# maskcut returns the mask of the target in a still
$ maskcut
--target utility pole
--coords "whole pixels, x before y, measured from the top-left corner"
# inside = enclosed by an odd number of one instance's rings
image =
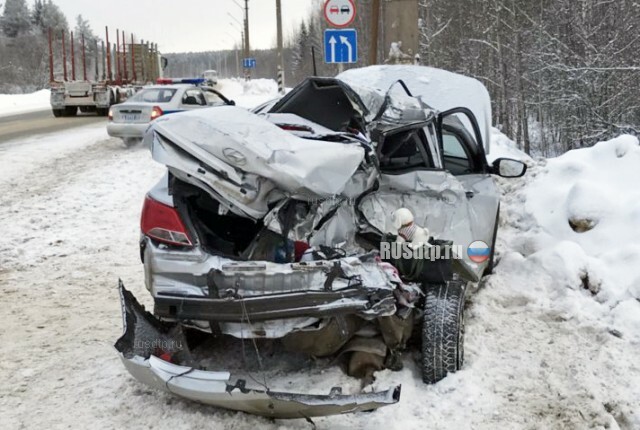
[[[418,27],[419,7],[419,0],[384,0],[382,9],[383,17],[382,21],[384,25],[383,30],[383,52],[389,52],[392,43],[403,42],[397,46],[402,52],[402,58],[397,59],[409,64],[414,62],[414,57],[419,51],[419,31]]]
[[[248,1],[250,0],[245,0],[245,18],[244,23],[245,29],[244,33],[245,51],[245,58],[249,58],[250,54],[250,50],[249,27],[249,12]],[[251,76],[251,72],[248,67],[245,71],[246,79],[250,80]]]
[[[373,65],[377,64],[378,60],[378,47],[379,31],[380,9],[380,0],[372,0],[372,19],[371,36],[369,58],[369,65]]]
[[[239,52],[239,48],[237,44],[237,42],[235,48],[236,66],[236,77],[239,78],[240,76],[240,69]]]
[[[278,90],[280,94],[284,94],[285,83],[284,80],[284,72],[283,49],[283,38],[282,25],[281,4],[281,0],[276,0],[276,7],[277,29],[277,65],[278,71],[277,76]]]

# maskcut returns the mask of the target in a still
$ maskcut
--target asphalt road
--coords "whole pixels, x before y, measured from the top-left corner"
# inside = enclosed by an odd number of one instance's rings
[[[61,131],[72,128],[94,123],[104,122],[106,126],[107,121],[106,117],[99,117],[94,114],[79,114],[75,117],[67,117],[55,118],[50,110],[40,111],[4,117],[0,117],[0,144],[4,143],[11,140],[16,140],[34,135]]]

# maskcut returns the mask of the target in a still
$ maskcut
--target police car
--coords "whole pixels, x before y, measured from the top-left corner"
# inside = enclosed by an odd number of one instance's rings
[[[135,144],[141,140],[150,122],[163,115],[220,105],[235,105],[234,101],[228,99],[218,91],[210,87],[204,86],[205,80],[201,78],[187,79],[159,78],[156,85],[145,87],[125,102],[111,107],[108,114],[109,122],[106,128],[109,136],[121,138],[127,146]]]

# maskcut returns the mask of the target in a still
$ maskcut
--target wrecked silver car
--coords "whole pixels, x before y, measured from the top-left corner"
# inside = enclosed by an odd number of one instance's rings
[[[317,357],[345,356],[347,373],[370,381],[375,370],[402,367],[401,353],[412,338],[420,341],[423,381],[434,383],[463,366],[463,309],[467,283],[478,281],[493,265],[493,245],[498,224],[499,194],[490,174],[518,178],[527,168],[516,160],[498,159],[489,167],[485,157],[490,121],[488,94],[481,84],[473,79],[423,67],[389,66],[352,70],[335,78],[309,78],[279,100],[252,112],[231,105],[159,118],[144,136],[155,160],[167,166],[167,174],[146,196],[141,219],[141,252],[147,287],[154,299],[153,315],[146,312],[124,286],[120,286],[126,332],[116,345],[129,372],[140,381],[183,397],[216,406],[282,418],[308,417],[373,409],[399,401],[400,386],[376,393],[343,395],[335,388],[321,396],[248,389],[243,380],[233,379],[222,361],[215,370],[202,369],[190,354],[184,331],[188,328],[210,333],[217,338],[276,339],[288,350]],[[385,244],[400,244],[405,251],[425,250],[434,259],[385,253]],[[447,106],[447,95],[460,94],[470,102],[464,106]],[[467,249],[481,249],[481,258]]]

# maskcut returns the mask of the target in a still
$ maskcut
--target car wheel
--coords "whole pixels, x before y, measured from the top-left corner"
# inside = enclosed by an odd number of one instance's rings
[[[64,108],[64,116],[70,117],[78,115],[77,114],[78,108],[75,106],[68,106]]]
[[[424,309],[422,333],[422,376],[424,383],[433,384],[446,377],[448,373],[454,373],[462,367],[464,356],[464,306],[466,286],[466,282],[459,280],[453,280],[443,284],[431,284],[427,287]]]
[[[491,251],[489,260],[488,264],[483,273],[483,276],[489,275],[493,273],[494,265],[494,260],[496,241],[499,223],[500,205],[498,208],[495,221],[493,234],[491,246]]]
[[[52,114],[53,112],[54,117],[59,118],[57,117],[62,117],[64,114],[64,109],[52,109]]]

